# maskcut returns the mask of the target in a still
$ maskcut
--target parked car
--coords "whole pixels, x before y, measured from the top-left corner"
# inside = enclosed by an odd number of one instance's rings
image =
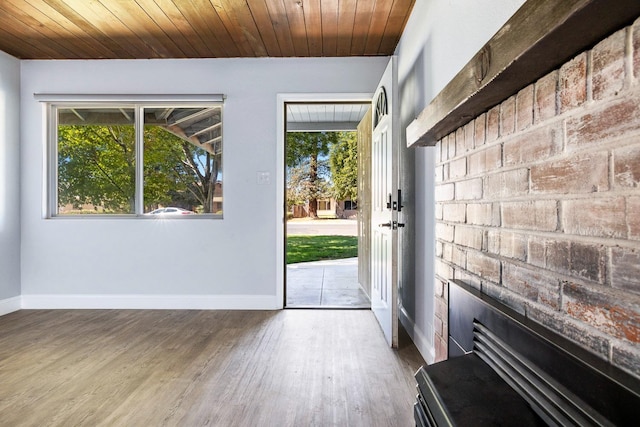
[[[162,208],[158,208],[144,215],[172,216],[177,215],[190,215],[195,213],[193,212],[182,208],[176,207],[166,207]]]

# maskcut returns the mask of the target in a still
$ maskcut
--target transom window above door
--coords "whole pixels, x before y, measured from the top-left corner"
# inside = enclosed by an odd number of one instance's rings
[[[101,215],[116,216],[137,216],[145,218],[167,218],[222,217],[223,207],[222,148],[222,103],[129,103],[103,102],[79,103],[48,103],[49,139],[49,217]]]

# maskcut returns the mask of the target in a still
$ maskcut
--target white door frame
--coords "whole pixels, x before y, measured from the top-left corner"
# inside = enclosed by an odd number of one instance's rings
[[[277,112],[276,179],[276,216],[277,220],[276,229],[276,281],[277,285],[276,298],[277,309],[284,309],[285,263],[285,249],[284,245],[285,237],[285,181],[286,169],[284,156],[285,152],[286,103],[292,102],[305,103],[357,102],[370,103],[374,93],[282,93],[277,95]]]

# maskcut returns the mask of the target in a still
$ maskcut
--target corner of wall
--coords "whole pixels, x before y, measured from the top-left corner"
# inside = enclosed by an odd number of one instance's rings
[[[20,215],[20,80],[20,60],[0,51],[0,270],[2,274],[0,278],[0,312],[13,309],[1,307],[5,305],[13,308],[16,304],[14,300],[21,292],[20,255],[21,246]],[[9,298],[10,302],[4,304],[5,298]]]

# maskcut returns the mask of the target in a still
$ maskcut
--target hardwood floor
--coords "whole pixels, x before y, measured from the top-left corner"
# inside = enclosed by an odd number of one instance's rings
[[[7,426],[284,426],[413,426],[412,407],[416,391],[413,374],[423,361],[412,343],[393,351],[388,348],[371,312],[362,310],[204,311],[72,310],[24,310],[0,317],[0,425]]]

